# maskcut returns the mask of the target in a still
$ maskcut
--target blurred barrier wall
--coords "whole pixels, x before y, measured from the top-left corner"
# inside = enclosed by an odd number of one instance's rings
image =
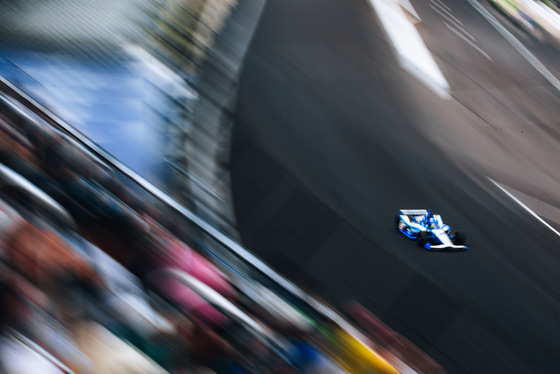
[[[168,149],[168,159],[175,170],[173,182],[183,194],[177,197],[202,217],[229,235],[237,238],[231,193],[228,165],[229,161],[232,118],[239,79],[244,59],[260,19],[266,0],[200,0],[196,1],[171,1],[163,2],[155,19],[157,26],[150,34],[154,42],[151,46],[153,53],[159,56],[188,81],[199,96],[193,106],[183,106],[184,118],[189,118],[189,125],[168,129],[182,140],[171,143],[175,146]],[[193,23],[184,24],[186,19],[192,19]]]
[[[20,2],[9,0],[0,0],[0,42],[5,50],[22,50],[33,58],[39,52],[44,52],[43,59],[49,59],[48,54],[59,53],[95,62],[98,66],[109,65],[120,59],[130,64],[130,56],[151,69],[150,73],[160,77],[143,77],[151,84],[150,90],[156,93],[156,99],[146,103],[151,111],[149,121],[164,132],[161,158],[153,162],[162,163],[169,188],[165,190],[229,236],[237,237],[231,200],[227,167],[229,156],[232,111],[243,61],[267,0],[49,0]],[[34,79],[33,72],[25,71],[25,62],[17,76],[24,80]],[[60,56],[54,56],[52,64],[60,64]]]

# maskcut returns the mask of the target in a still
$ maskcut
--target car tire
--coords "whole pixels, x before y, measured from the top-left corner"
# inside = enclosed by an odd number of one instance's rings
[[[418,233],[417,244],[420,247],[424,247],[425,245],[428,241],[428,236],[427,232],[423,231],[422,231]]]
[[[462,231],[456,231],[453,237],[453,240],[454,244],[459,245],[464,245],[466,241],[466,236],[464,232]]]

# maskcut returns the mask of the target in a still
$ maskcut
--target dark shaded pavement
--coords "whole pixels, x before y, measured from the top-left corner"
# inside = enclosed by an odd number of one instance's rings
[[[558,116],[556,91],[471,8],[447,2],[480,42],[481,50],[491,43],[501,46],[488,52],[491,60],[449,34],[428,33],[437,20],[424,8],[417,9],[424,20],[420,30],[451,85],[453,100],[443,101],[399,68],[371,9],[362,1],[269,1],[242,77],[232,158],[232,182],[239,228],[245,246],[302,285],[307,285],[338,307],[347,299],[356,299],[453,373],[556,373],[560,368],[559,294],[554,285],[560,281],[557,237],[488,181],[487,176],[523,191],[534,193],[551,189],[556,153],[544,151],[554,146],[553,140],[539,142],[546,128],[554,129],[554,122],[533,120]],[[393,230],[393,218],[399,208],[429,208],[441,215],[453,228],[466,230],[471,250],[460,253],[429,253]],[[452,57],[465,61],[465,66],[447,63]]]

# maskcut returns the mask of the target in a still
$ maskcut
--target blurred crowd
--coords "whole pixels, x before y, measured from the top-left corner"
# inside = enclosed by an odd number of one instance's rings
[[[138,193],[112,170],[62,133],[55,130],[14,101],[3,97],[0,103],[0,215],[1,270],[0,289],[1,304],[0,373],[251,373],[340,372],[339,367],[310,343],[311,324],[295,312],[280,314],[291,307],[263,289],[252,298],[204,256],[166,230],[154,217],[164,219],[151,200]],[[274,307],[266,307],[274,300]]]
[[[236,273],[201,249],[200,235],[185,223],[181,223],[152,196],[109,165],[88,148],[12,98],[0,96],[0,373],[333,373],[350,372],[379,373],[420,372],[441,373],[441,369],[417,350],[411,356],[421,371],[411,371],[396,349],[405,348],[404,340],[356,305],[348,309],[363,330],[378,338],[376,342],[351,335],[330,318],[317,319],[318,314],[305,303],[298,303],[278,287],[245,274]],[[184,231],[181,239],[170,231],[172,226]]]

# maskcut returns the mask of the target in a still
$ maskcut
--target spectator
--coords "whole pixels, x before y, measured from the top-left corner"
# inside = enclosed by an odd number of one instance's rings
[[[64,372],[38,351],[33,349],[32,346],[23,343],[14,332],[13,328],[21,324],[23,312],[25,307],[21,294],[10,281],[3,272],[4,276],[0,281],[0,372],[4,374],[32,373],[51,374],[60,374]]]

